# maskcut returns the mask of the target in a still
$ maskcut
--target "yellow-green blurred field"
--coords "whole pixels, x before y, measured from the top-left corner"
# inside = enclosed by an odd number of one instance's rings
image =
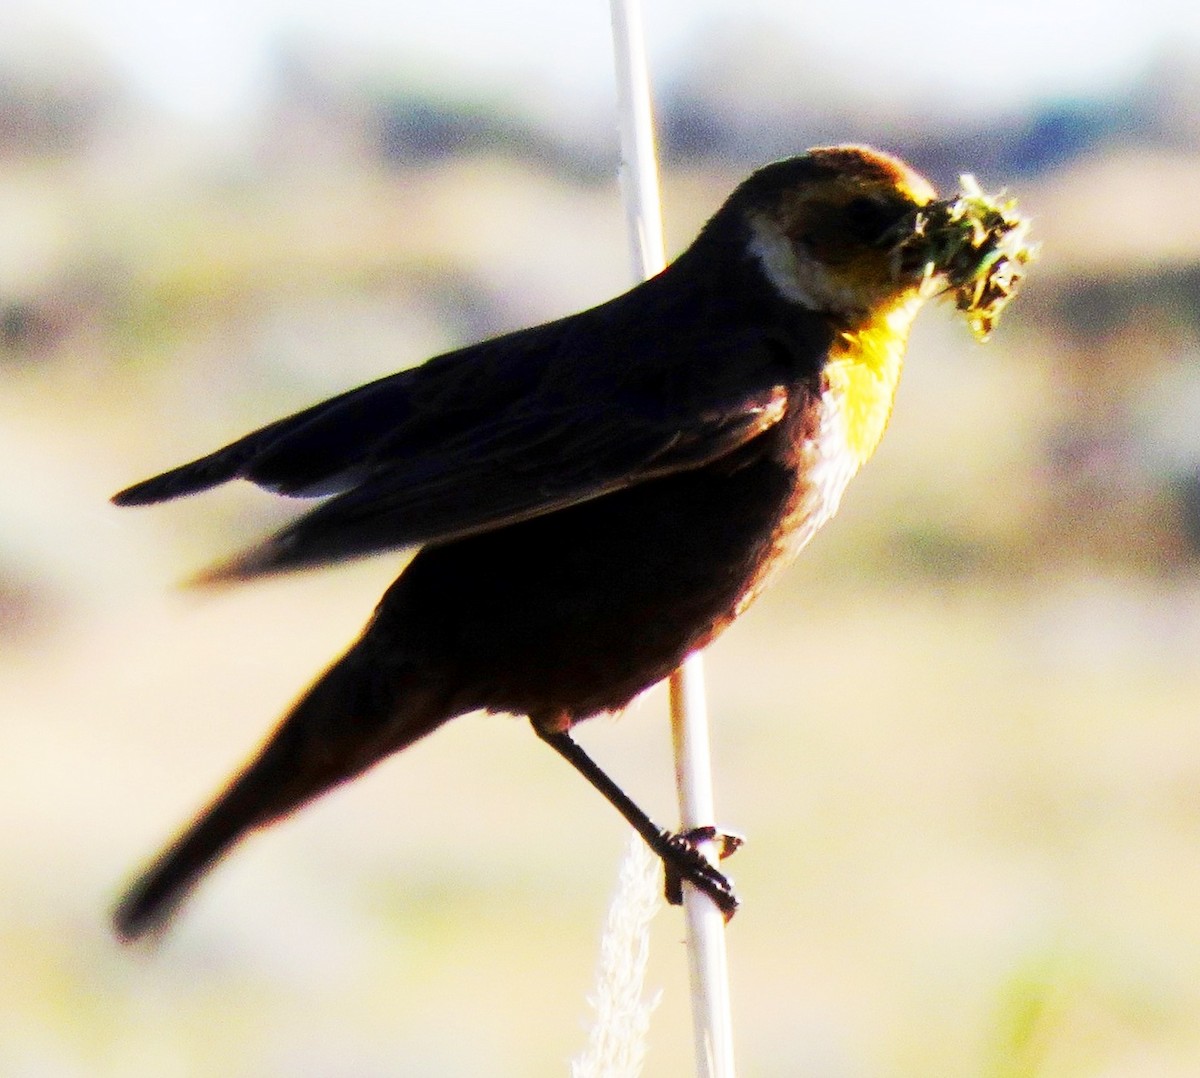
[[[628,271],[618,193],[484,155],[394,170],[271,162],[208,171],[161,149],[107,160],[20,159],[0,166],[8,241],[0,265],[4,345],[0,404],[0,1073],[25,1076],[193,1076],[560,1075],[583,1045],[600,927],[627,836],[616,816],[516,720],[470,716],[235,852],[158,948],[119,948],[105,920],[123,881],[238,765],[295,694],[355,635],[402,558],[203,596],[175,590],[175,581],[265,529],[284,511],[263,494],[235,489],[149,512],[107,506],[110,492],[303,404],[476,335],[567,312],[624,288]],[[750,837],[731,867],[746,905],[729,930],[738,1054],[744,1075],[825,1078],[1192,1078],[1200,1069],[1200,589],[1182,489],[1197,433],[1197,297],[1171,284],[1200,262],[1194,158],[1116,154],[1030,180],[1019,192],[1045,245],[1044,260],[992,344],[979,349],[946,309],[929,310],[916,332],[892,430],[827,533],[708,657],[721,819]],[[589,723],[581,738],[654,815],[673,818],[666,709],[657,690],[619,721]],[[664,991],[652,1025],[646,1075],[692,1074],[681,916],[666,909],[657,917],[649,986]],[[739,176],[675,169],[665,182],[672,250],[678,250]]]

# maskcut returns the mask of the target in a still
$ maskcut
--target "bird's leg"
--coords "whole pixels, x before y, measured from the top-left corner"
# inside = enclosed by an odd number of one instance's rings
[[[739,902],[728,879],[701,854],[698,843],[718,839],[721,843],[721,857],[727,856],[741,844],[740,836],[719,834],[715,828],[700,828],[685,833],[671,833],[656,825],[637,805],[587,754],[571,736],[568,729],[558,728],[533,721],[534,730],[540,738],[554,749],[612,804],[663,862],[666,881],[666,898],[675,906],[682,902],[681,881],[686,879],[711,898],[728,920],[738,908]]]

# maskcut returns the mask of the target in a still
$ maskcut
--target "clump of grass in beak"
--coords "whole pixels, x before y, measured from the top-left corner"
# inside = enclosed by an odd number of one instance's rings
[[[1017,214],[1015,200],[983,194],[972,175],[960,176],[961,192],[952,198],[931,202],[918,210],[911,229],[894,250],[901,272],[922,274],[927,280],[942,279],[946,284],[945,291],[954,295],[957,309],[964,312],[974,336],[981,341],[989,336],[1002,311],[1015,294],[1024,275],[1024,268],[1037,251],[1027,243],[1028,222]]]

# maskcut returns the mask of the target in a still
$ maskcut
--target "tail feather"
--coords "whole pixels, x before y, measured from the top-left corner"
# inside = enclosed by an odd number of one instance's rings
[[[201,816],[143,872],[114,910],[114,927],[121,940],[130,941],[161,929],[207,871],[246,834],[288,814],[329,789],[357,775],[385,757],[413,743],[451,717],[447,710],[445,686],[410,665],[399,664],[369,632],[300,699],[260,752]]]
[[[210,867],[246,833],[269,819],[264,801],[263,775],[257,766],[252,765],[250,771],[236,780],[202,816],[152,863],[125,894],[113,913],[115,932],[124,941],[130,941],[160,930]]]

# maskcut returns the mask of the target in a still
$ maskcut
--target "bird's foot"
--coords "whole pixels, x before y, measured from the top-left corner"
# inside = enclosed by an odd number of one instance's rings
[[[706,826],[663,836],[663,848],[658,851],[664,863],[666,900],[673,905],[681,905],[683,900],[682,882],[686,879],[710,898],[721,911],[727,923],[739,907],[739,901],[728,878],[708,860],[700,848],[701,843],[718,842],[718,858],[723,860],[737,850],[744,842],[743,836],[732,832],[723,832],[712,826]]]

